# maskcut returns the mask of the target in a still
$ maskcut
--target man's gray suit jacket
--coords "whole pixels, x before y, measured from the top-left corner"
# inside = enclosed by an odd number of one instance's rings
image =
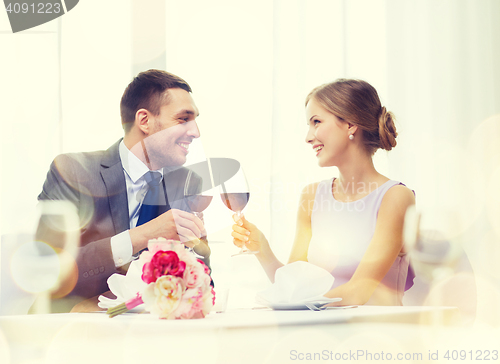
[[[129,213],[125,178],[119,153],[120,140],[105,151],[63,154],[56,157],[52,163],[38,200],[67,200],[72,202],[77,208],[80,220],[80,243],[77,256],[78,276],[76,285],[71,294],[85,298],[89,298],[109,290],[107,284],[108,277],[115,273],[124,273],[115,267],[111,249],[110,239],[115,235],[129,229]],[[189,211],[183,199],[185,179],[188,173],[188,169],[182,167],[164,175],[163,182],[166,190],[170,206],[162,206],[160,212],[164,212],[171,208],[175,208]],[[193,174],[191,178],[201,189],[201,178],[197,175]]]

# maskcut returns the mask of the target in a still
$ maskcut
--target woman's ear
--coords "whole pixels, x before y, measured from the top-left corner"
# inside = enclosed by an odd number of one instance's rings
[[[136,112],[134,124],[138,127],[138,129],[142,131],[144,134],[149,135],[150,131],[149,118],[150,114],[148,110],[144,109],[140,109]]]
[[[358,129],[358,126],[350,123],[346,123],[348,124],[348,129],[349,135],[351,135],[355,134]]]

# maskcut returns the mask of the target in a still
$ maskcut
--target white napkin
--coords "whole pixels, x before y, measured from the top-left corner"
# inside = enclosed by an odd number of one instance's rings
[[[266,305],[270,304],[316,302],[327,302],[331,300],[324,296],[331,288],[335,279],[329,272],[322,268],[307,262],[302,261],[298,261],[286,265],[278,269],[275,274],[275,281],[273,285],[264,291],[257,293],[257,302],[262,303]]]
[[[138,292],[142,292],[147,285],[141,278],[142,272],[142,265],[138,260],[132,261],[126,274],[127,275],[116,274],[116,273],[110,276],[107,281],[109,289],[117,298],[113,300],[102,295],[98,297],[98,307],[105,309],[113,307],[125,302],[130,299],[134,298]],[[144,306],[140,305],[139,308]]]

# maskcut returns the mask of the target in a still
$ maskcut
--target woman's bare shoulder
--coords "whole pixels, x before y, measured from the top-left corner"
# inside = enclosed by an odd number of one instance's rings
[[[299,207],[299,218],[306,219],[306,215],[309,220],[314,202],[317,189],[320,182],[316,182],[307,185],[304,187],[301,193]]]
[[[384,205],[388,205],[406,207],[415,204],[415,197],[414,192],[403,184],[398,184],[388,189],[383,198],[382,203]]]

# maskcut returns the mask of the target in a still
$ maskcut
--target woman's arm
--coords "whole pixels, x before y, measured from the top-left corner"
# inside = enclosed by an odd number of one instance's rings
[[[289,257],[288,264],[297,261],[307,261],[308,250],[310,241],[312,236],[311,223],[311,216],[316,192],[319,182],[306,186],[303,190],[301,194],[297,217],[295,240]]]
[[[399,253],[403,251],[403,226],[406,209],[411,205],[415,204],[415,199],[412,191],[400,184],[389,189],[383,198],[378,214],[374,235],[358,267],[352,277],[348,282],[329,291],[325,296],[330,297],[340,297],[343,301],[333,304],[329,306],[361,305],[366,303],[370,298],[395,261]]]
[[[276,270],[284,265],[275,256],[264,234],[253,224],[249,222],[243,216],[240,220],[236,214],[233,217],[237,224],[233,225],[233,230],[232,235],[236,246],[240,247],[244,244],[251,250],[260,252],[255,255],[263,267],[270,280],[274,283],[274,278]],[[294,242],[289,259],[289,263],[300,260],[307,261],[307,253],[309,244],[311,237],[311,216],[317,184],[315,183],[305,187],[301,194],[297,217],[296,233]]]

